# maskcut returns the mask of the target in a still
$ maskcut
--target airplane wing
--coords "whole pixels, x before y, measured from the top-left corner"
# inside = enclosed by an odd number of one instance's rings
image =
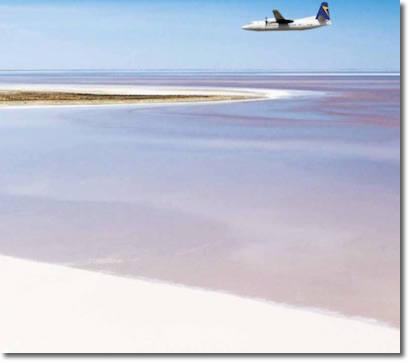
[[[288,24],[293,22],[293,20],[285,19],[278,10],[273,10],[273,13],[277,22],[277,23],[282,24]]]

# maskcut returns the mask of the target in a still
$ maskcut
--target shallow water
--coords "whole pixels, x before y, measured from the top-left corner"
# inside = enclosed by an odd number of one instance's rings
[[[302,98],[223,104],[26,109],[0,109],[0,253],[89,269],[150,278],[225,291],[306,307],[320,308],[375,319],[399,327],[400,313],[400,78],[393,76],[281,76],[252,73],[205,74],[187,73],[123,73],[0,74],[0,83],[71,83],[218,86],[294,89],[327,92]]]

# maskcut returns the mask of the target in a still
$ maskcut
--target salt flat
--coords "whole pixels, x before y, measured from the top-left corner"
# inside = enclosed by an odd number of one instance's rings
[[[161,353],[165,352],[204,353],[394,353],[400,352],[400,334],[398,330],[356,320],[288,307],[242,298],[227,294],[97,273],[0,256],[0,282],[3,297],[0,301],[0,349],[7,353],[91,353],[98,352]]]
[[[349,321],[370,321],[393,328],[399,339],[400,315],[400,107],[400,79],[396,77],[319,77],[280,77],[238,74],[227,76],[145,75],[62,75],[12,77],[17,89],[31,81],[34,88],[49,81],[49,88],[81,89],[120,88],[126,95],[129,89],[165,92],[165,88],[182,91],[211,89],[220,92],[237,89],[239,93],[250,92],[261,97],[244,101],[144,104],[133,105],[27,106],[0,110],[0,254],[79,269],[176,284],[244,297],[292,306],[303,311],[331,312]],[[277,351],[289,348],[293,338],[290,334],[278,341]],[[12,82],[2,77],[0,84]],[[23,310],[17,304],[14,313]]]

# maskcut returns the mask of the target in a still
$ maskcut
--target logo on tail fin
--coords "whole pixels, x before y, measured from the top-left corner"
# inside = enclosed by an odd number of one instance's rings
[[[326,20],[330,20],[329,7],[328,3],[327,2],[323,2],[321,5],[321,6],[317,15],[316,19],[320,19],[318,18],[322,17]]]

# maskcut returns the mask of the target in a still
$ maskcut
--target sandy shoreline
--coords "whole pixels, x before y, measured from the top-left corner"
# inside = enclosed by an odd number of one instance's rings
[[[399,330],[352,319],[296,309],[234,296],[227,294],[114,276],[0,256],[0,281],[4,297],[0,301],[0,347],[3,352],[56,352],[199,352],[231,353],[242,352],[289,353],[340,353],[392,353],[400,351],[400,334]]]
[[[18,85],[0,84],[0,109],[19,108],[96,106],[148,105],[183,103],[197,104],[202,103],[218,103],[251,101],[287,97],[295,93],[290,91],[255,89],[191,87],[152,87],[130,86],[92,85],[70,85],[24,84]]]
[[[241,100],[244,98],[237,96],[201,95],[119,95],[105,94],[65,92],[23,91],[0,91],[0,105],[10,106],[15,105],[78,105],[85,104],[89,105],[110,104],[127,104],[150,103],[179,102],[205,102],[214,101]]]

